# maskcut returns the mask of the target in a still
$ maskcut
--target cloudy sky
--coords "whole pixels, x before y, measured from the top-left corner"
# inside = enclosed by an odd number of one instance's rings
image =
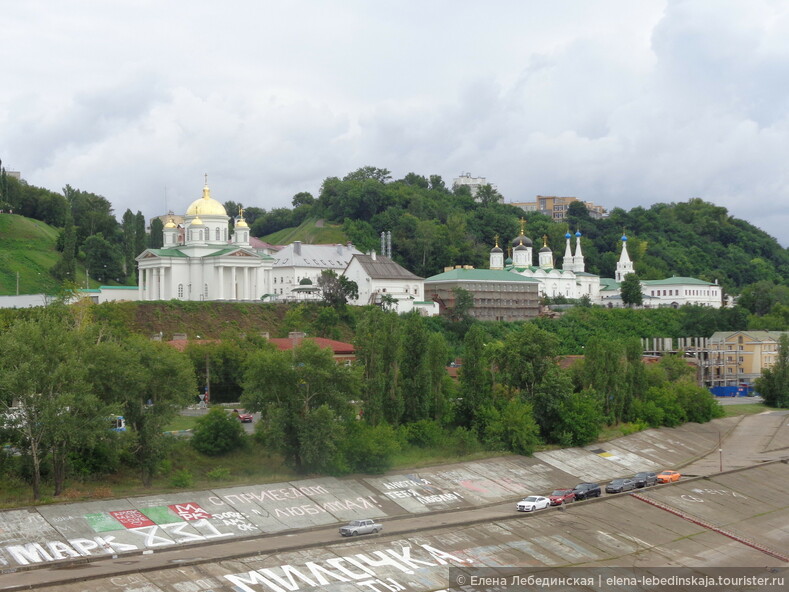
[[[389,169],[396,179],[410,172],[442,175],[447,183],[463,172],[488,178],[509,201],[533,200],[535,195],[573,195],[612,209],[701,197],[752,223],[789,245],[789,3],[782,0],[396,0],[229,0],[225,2],[140,0],[29,0],[3,3],[0,43],[0,156],[6,169],[19,171],[29,183],[58,191],[66,184],[107,197],[119,216],[128,208],[153,217],[170,209],[180,214],[201,192],[205,172],[215,198],[269,209],[289,205],[299,190],[318,194],[322,180],[368,165]]]

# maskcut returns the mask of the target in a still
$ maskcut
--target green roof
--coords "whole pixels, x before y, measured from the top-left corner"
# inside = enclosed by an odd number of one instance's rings
[[[431,282],[454,281],[478,281],[501,282],[515,282],[538,283],[538,280],[522,276],[518,274],[500,270],[472,269],[456,268],[430,277],[425,279],[425,283]]]
[[[708,286],[715,285],[714,283],[690,277],[673,277],[659,280],[641,280],[641,283],[647,285],[673,285],[682,284],[701,285]]]
[[[227,254],[235,252],[239,250],[244,250],[249,251],[249,248],[237,246],[233,246],[231,247],[225,248],[210,254],[203,256],[207,258],[210,257],[220,257]],[[254,253],[255,256],[261,259],[266,260],[270,260],[274,258],[266,254]]]
[[[148,249],[147,251],[161,257],[187,257],[184,253],[177,249],[171,248],[165,249]]]
[[[135,290],[135,291],[139,289],[138,286],[105,286],[103,285],[99,287],[102,290]]]

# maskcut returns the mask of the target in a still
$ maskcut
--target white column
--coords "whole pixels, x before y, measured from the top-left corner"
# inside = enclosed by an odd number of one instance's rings
[[[142,301],[145,300],[144,283],[144,279],[145,269],[139,268],[138,292],[138,299]]]
[[[250,279],[250,268],[245,266],[244,271],[244,300],[251,300]]]
[[[231,300],[238,300],[237,286],[236,281],[237,283],[237,269],[234,265],[231,269]]]
[[[225,297],[224,294],[224,269],[221,265],[217,267],[218,283],[218,299],[223,301]]]

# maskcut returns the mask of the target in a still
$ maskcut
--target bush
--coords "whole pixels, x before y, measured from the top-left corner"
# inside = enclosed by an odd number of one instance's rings
[[[451,442],[452,447],[457,455],[464,456],[480,450],[480,444],[474,432],[464,427],[457,427],[452,435]]]
[[[230,479],[230,469],[222,467],[218,467],[213,469],[206,474],[207,478],[212,481],[226,481]]]
[[[176,472],[173,476],[171,480],[171,486],[179,488],[188,488],[194,486],[194,478],[191,472],[187,469],[183,469]]]
[[[445,439],[446,435],[444,429],[436,421],[430,420],[419,420],[406,426],[408,443],[418,447],[424,448],[437,446]]]
[[[222,455],[242,447],[244,443],[244,433],[243,428],[237,418],[228,415],[222,407],[212,407],[206,415],[197,421],[190,443],[195,449],[204,454],[211,456]]]
[[[347,467],[350,471],[377,474],[383,473],[391,468],[393,456],[400,449],[395,430],[387,424],[381,424],[377,426],[370,426],[362,422],[356,422],[349,427],[347,436],[343,444],[343,454],[347,463]]]

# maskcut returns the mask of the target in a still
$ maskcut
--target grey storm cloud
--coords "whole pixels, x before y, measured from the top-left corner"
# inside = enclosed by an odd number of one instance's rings
[[[789,16],[779,3],[706,0],[558,0],[549,4],[502,0],[483,5],[468,0],[388,3],[324,0],[283,2],[239,0],[222,5],[200,1],[117,0],[109,4],[79,0],[12,3],[4,8],[5,32],[0,42],[5,84],[0,86],[0,157],[8,170],[19,170],[28,182],[58,191],[67,184],[106,196],[119,214],[128,208],[153,217],[168,208],[178,212],[199,196],[205,172],[216,198],[270,209],[288,205],[297,191],[317,193],[323,180],[369,164],[390,169],[396,179],[410,172],[442,175],[447,182],[464,171],[489,179],[510,202],[532,199],[537,194],[573,195],[614,209],[701,197],[758,226],[788,244],[782,229],[789,224],[789,183],[785,165],[789,131]]]

